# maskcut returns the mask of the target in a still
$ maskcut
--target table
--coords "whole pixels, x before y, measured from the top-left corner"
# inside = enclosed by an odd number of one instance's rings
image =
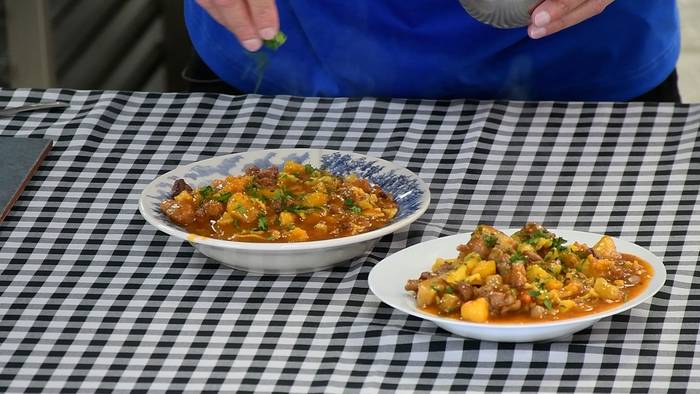
[[[105,390],[285,392],[418,391],[665,392],[698,386],[700,307],[700,105],[593,103],[554,103],[341,99],[20,89],[0,91],[2,105],[58,99],[71,102],[70,110],[27,114],[0,119],[0,134],[54,138],[56,146],[0,229],[0,392]],[[295,276],[259,276],[231,270],[203,257],[190,246],[148,226],[137,210],[138,193],[151,179],[181,164],[231,152],[278,147],[310,147],[349,150],[384,158],[411,169],[429,183],[433,199],[428,212],[407,230],[383,238],[369,254],[329,271]],[[455,337],[430,323],[396,311],[378,301],[367,288],[367,276],[373,265],[389,254],[415,243],[472,229],[480,222],[515,228],[530,219],[554,227],[606,233],[635,242],[663,258],[670,277],[652,301],[598,323],[590,329],[548,343],[498,344]]]

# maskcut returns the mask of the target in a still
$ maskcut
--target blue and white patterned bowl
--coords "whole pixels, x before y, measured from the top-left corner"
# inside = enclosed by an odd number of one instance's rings
[[[181,166],[157,178],[144,189],[139,199],[139,210],[147,221],[160,230],[177,238],[188,241],[203,254],[231,267],[249,272],[279,274],[292,274],[322,270],[358,256],[370,249],[380,237],[406,228],[427,210],[430,200],[429,188],[418,176],[406,169],[384,160],[355,153],[316,149],[278,149],[246,152],[217,157]],[[181,178],[194,187],[203,187],[216,179],[231,175],[242,175],[248,166],[255,165],[262,169],[275,165],[281,167],[288,159],[322,168],[340,176],[354,173],[392,194],[399,205],[397,216],[387,225],[373,231],[351,236],[327,240],[292,243],[256,243],[221,240],[190,234],[167,219],[160,211],[160,201],[170,197],[171,187],[174,181]]]

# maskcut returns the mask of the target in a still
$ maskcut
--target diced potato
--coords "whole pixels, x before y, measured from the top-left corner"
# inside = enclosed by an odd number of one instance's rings
[[[173,199],[181,203],[187,202],[191,202],[193,201],[193,197],[192,196],[187,190],[181,192],[176,196]]]
[[[561,300],[559,303],[559,307],[560,311],[565,312],[566,312],[576,307],[576,303],[574,301],[570,300]]]
[[[258,220],[258,216],[265,211],[260,209],[260,204],[258,203],[248,196],[242,193],[235,193],[228,199],[226,210],[232,217],[246,223],[252,223]]]
[[[483,278],[496,274],[496,266],[495,261],[491,260],[484,260],[477,263],[475,267],[472,269],[471,274],[479,274]]]
[[[295,227],[287,233],[287,240],[291,242],[304,241],[308,240],[310,238],[309,237],[306,231],[298,227]]]
[[[243,192],[248,184],[251,182],[252,178],[251,176],[228,176],[222,188],[222,191],[227,192],[236,193]]]
[[[447,293],[443,295],[438,304],[438,308],[443,312],[447,313],[451,313],[461,306],[461,299],[456,295]]]
[[[614,260],[620,259],[620,254],[617,252],[615,244],[612,238],[606,235],[601,238],[592,248],[597,257],[602,258]]]
[[[328,227],[325,222],[320,222],[316,224],[315,223],[314,228],[315,230],[324,233],[328,231]]]
[[[592,255],[588,255],[586,259],[588,263],[588,276],[604,276],[608,272],[610,268],[613,264],[613,262],[607,259],[599,259]]]
[[[364,199],[362,200],[356,201],[356,205],[365,210],[373,209],[374,207],[368,199]]]
[[[571,282],[564,286],[561,293],[560,294],[561,297],[566,298],[571,297],[576,295],[580,292],[582,287],[580,283],[578,282]]]
[[[538,265],[532,264],[527,267],[526,276],[530,282],[534,282],[538,280],[544,282],[545,282],[553,278],[548,272]]]
[[[445,275],[444,280],[449,283],[454,285],[465,280],[467,276],[467,268],[465,265],[461,265],[455,269],[450,271]]]
[[[303,164],[289,160],[291,161],[286,161],[283,168],[283,171],[289,173],[297,175],[300,175],[305,173],[305,169]]]
[[[600,298],[612,301],[619,301],[623,299],[624,293],[617,287],[611,284],[606,280],[604,278],[598,277],[595,281],[593,288]]]
[[[468,276],[465,280],[468,284],[473,285],[483,285],[483,279],[481,275],[477,273],[478,274],[473,274]]]
[[[487,300],[483,297],[475,300],[469,301],[463,304],[460,311],[462,319],[468,321],[482,323],[488,321],[489,311],[489,304]]]
[[[328,196],[324,193],[318,192],[314,192],[306,195],[304,198],[305,203],[309,206],[317,207],[320,206],[325,205],[327,202],[327,198]]]
[[[424,281],[419,285],[418,290],[416,296],[416,302],[419,307],[425,307],[433,305],[436,301],[437,297],[437,293],[430,285],[429,281]]]
[[[556,279],[551,279],[545,282],[545,288],[549,290],[557,290],[562,289],[563,285],[562,282]]]
[[[574,268],[578,265],[580,261],[578,257],[573,253],[569,252],[559,253],[559,257],[562,262],[565,266],[570,268]]]
[[[288,226],[293,225],[295,224],[297,215],[293,213],[284,211],[279,214],[280,224],[283,226]]]

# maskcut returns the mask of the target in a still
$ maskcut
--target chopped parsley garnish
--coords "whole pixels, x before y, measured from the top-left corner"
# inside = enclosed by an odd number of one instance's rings
[[[283,210],[295,213],[299,212],[303,212],[316,209],[315,207],[309,207],[298,205],[292,205],[285,207]]]
[[[265,46],[273,50],[277,50],[280,47],[285,43],[287,39],[286,35],[283,32],[279,31],[277,33],[272,39],[268,40],[264,40],[263,42]]]
[[[491,234],[488,234],[484,236],[484,241],[487,246],[487,247],[491,248],[495,246],[497,242],[497,237]]]
[[[450,294],[454,294],[454,289],[451,287],[447,286],[445,289],[445,293]]]
[[[308,174],[312,174],[314,171],[315,170],[313,166],[309,164],[305,164],[304,167],[305,172]]]
[[[545,299],[543,302],[544,305],[548,310],[552,310],[553,308],[553,306],[550,300],[549,299]]]
[[[225,192],[221,193],[213,199],[226,204],[232,195],[232,193],[228,192]]]
[[[556,237],[552,242],[552,248],[559,249],[557,250],[561,250],[565,249],[564,245],[567,241],[567,240],[561,237]]]
[[[345,207],[346,206],[353,214],[358,214],[362,213],[362,208],[356,205],[355,204],[354,200],[348,198],[344,200]]]
[[[247,213],[247,208],[246,208],[240,203],[238,203],[235,207],[235,209],[239,214],[244,215]]]
[[[207,186],[200,189],[199,188],[199,193],[202,197],[204,199],[209,199],[211,195],[212,195],[216,192],[214,190],[211,186]]]
[[[540,238],[546,238],[548,237],[548,233],[542,229],[539,229],[532,233],[530,237],[526,242],[528,244],[532,245],[538,242]]]
[[[283,188],[279,188],[281,189],[275,189],[273,193],[272,199],[277,201],[284,202],[288,200],[294,199],[294,195],[289,192],[285,189]]]
[[[525,256],[520,253],[521,252],[516,251],[510,258],[510,263],[512,263],[525,262],[526,260]]]
[[[264,231],[266,231],[268,228],[267,217],[263,215],[260,215],[258,218],[258,229]]]
[[[541,293],[539,290],[534,289],[529,291],[528,290],[528,294],[533,297],[539,297]]]

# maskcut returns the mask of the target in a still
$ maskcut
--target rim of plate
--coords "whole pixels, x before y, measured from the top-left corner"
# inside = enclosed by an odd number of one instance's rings
[[[417,308],[414,301],[411,308],[398,302],[393,302],[393,298],[387,297],[387,293],[391,294],[396,289],[383,286],[377,287],[377,277],[382,270],[390,264],[397,264],[392,262],[393,259],[399,259],[405,254],[412,254],[422,248],[426,248],[432,243],[448,238],[457,240],[461,236],[464,244],[464,237],[469,237],[469,233],[436,238],[414,245],[388,256],[373,267],[368,276],[368,285],[373,294],[384,303],[407,314],[443,324],[448,324],[466,328],[486,328],[502,330],[513,329],[555,327],[599,320],[631,309],[652,298],[664,286],[667,276],[666,270],[661,259],[650,251],[638,245],[620,238],[612,237],[617,247],[619,252],[632,254],[645,260],[653,268],[654,273],[647,286],[642,293],[622,304],[599,312],[577,317],[551,321],[519,323],[477,323],[442,317],[423,312]],[[563,234],[569,234],[573,235],[572,239],[567,238],[569,242],[579,240],[574,238],[578,235],[602,237],[600,234],[566,229],[546,228],[559,236],[567,237]],[[404,283],[392,283],[397,285],[402,294],[401,299],[410,294],[403,289]],[[520,229],[510,229],[500,230],[507,234],[511,234]],[[426,262],[425,267],[429,269],[433,262]],[[416,277],[421,273],[417,272],[412,276]],[[385,288],[389,291],[381,291]],[[459,244],[455,243],[455,247]]]
[[[194,243],[204,245],[233,249],[251,250],[280,252],[294,250],[308,250],[323,249],[348,245],[374,239],[396,231],[411,224],[426,212],[429,206],[431,199],[430,191],[426,183],[416,174],[406,168],[393,163],[387,160],[350,151],[346,152],[335,150],[315,148],[284,148],[280,149],[268,149],[254,150],[218,156],[182,165],[157,177],[146,185],[140,194],[138,207],[139,211],[146,221],[158,229],[174,237]],[[339,153],[362,157],[381,164],[388,169],[415,179],[423,192],[423,197],[420,205],[416,211],[400,220],[371,231],[355,235],[324,240],[288,243],[260,243],[223,240],[199,235],[180,230],[176,225],[167,222],[153,215],[148,208],[146,191],[155,183],[163,181],[180,170],[198,165],[205,165],[228,158],[252,153],[269,152],[310,152],[313,151],[318,152],[322,155]]]

